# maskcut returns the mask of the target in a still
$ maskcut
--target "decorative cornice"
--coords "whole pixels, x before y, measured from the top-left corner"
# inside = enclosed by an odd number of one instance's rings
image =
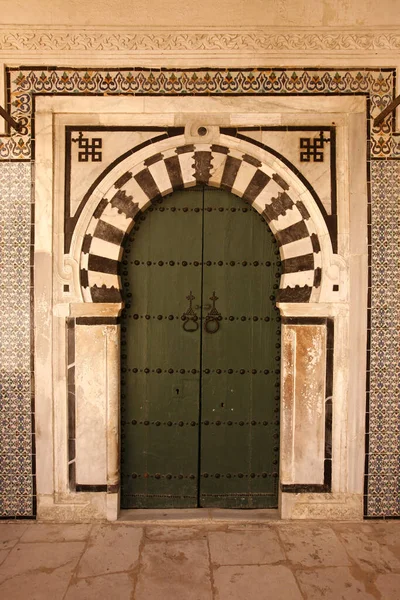
[[[295,51],[320,52],[400,51],[400,31],[394,29],[378,30],[365,29],[357,30],[334,30],[327,28],[319,30],[274,28],[271,32],[261,29],[220,31],[213,28],[199,30],[143,29],[128,30],[120,28],[65,28],[1,26],[0,31],[0,51],[7,52],[78,52],[87,51],[106,52],[158,52],[162,51],[201,52],[207,51],[220,52],[236,51],[245,52],[291,52]]]

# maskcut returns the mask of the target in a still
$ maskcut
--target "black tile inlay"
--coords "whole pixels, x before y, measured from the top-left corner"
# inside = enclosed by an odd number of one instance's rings
[[[68,466],[69,483],[71,491],[76,489],[76,467],[75,462],[70,462]]]
[[[85,234],[82,246],[82,253],[87,254],[89,253],[92,239],[92,235],[90,234]]]
[[[289,325],[324,325],[328,322],[326,317],[281,317],[281,323]]]
[[[276,173],[273,174],[273,179],[282,189],[286,191],[289,190],[289,186],[290,187],[284,179]]]
[[[113,287],[109,288],[105,286],[99,287],[96,285],[90,288],[91,295],[93,302],[104,303],[118,303],[122,301],[120,290]]]
[[[320,267],[316,267],[314,271],[314,275],[313,286],[316,288],[320,287],[321,283],[322,273],[322,271]]]
[[[215,144],[214,144],[212,145],[211,146],[211,150],[212,152],[216,152],[222,154],[229,154],[230,151],[228,147],[223,146]]]
[[[101,485],[84,485],[76,483],[76,484],[75,488],[76,492],[107,492],[107,485],[99,484]]]
[[[270,181],[270,177],[265,173],[263,171],[257,170],[248,185],[242,197],[250,204],[254,202],[254,201],[268,183]]]
[[[158,153],[144,160],[144,164],[147,168],[148,167],[159,162],[163,160],[164,156],[162,153]]]
[[[325,219],[327,226],[331,239],[332,245],[332,249],[334,253],[337,253],[337,216],[335,215],[327,215]]]
[[[119,261],[112,259],[92,254],[89,254],[88,265],[88,270],[93,271],[111,274],[119,274]]]
[[[99,220],[99,221],[94,232],[94,237],[96,237],[116,245],[121,245],[124,237],[124,232],[118,228],[114,226],[103,220]]]
[[[325,403],[325,458],[332,459],[332,401],[329,397]],[[327,367],[328,369],[328,364]]]
[[[195,170],[194,176],[197,183],[201,184],[207,184],[210,178],[211,162],[212,156],[211,152],[203,151],[195,151],[195,160],[194,164]]]
[[[68,450],[69,462],[75,460],[76,456],[76,446],[75,439],[68,439]]]
[[[72,392],[68,391],[68,436],[71,440],[75,438],[75,400],[75,392]]]
[[[139,211],[139,207],[138,203],[133,202],[133,196],[128,196],[124,190],[119,190],[113,197],[110,203],[112,207],[116,208],[121,212],[125,214],[129,218],[134,218]]]
[[[277,295],[277,302],[307,302],[310,300],[312,288],[306,285],[301,287],[300,286],[296,286],[293,288],[290,287],[279,289]]]
[[[166,158],[164,162],[170,179],[171,180],[171,184],[174,190],[181,189],[185,186],[184,185],[182,173],[180,163],[178,156],[174,156]]]
[[[300,221],[276,233],[276,237],[279,246],[293,242],[305,238],[310,237],[309,233],[304,221]]]
[[[90,317],[76,317],[76,325],[115,325],[120,323],[120,317]]]
[[[107,200],[108,199],[103,198],[98,205],[95,210],[93,214],[93,215],[95,218],[99,218],[103,212],[108,203]]]
[[[115,484],[111,485],[107,485],[107,493],[109,494],[118,493],[120,488],[120,485],[118,484]]]
[[[184,145],[176,148],[176,154],[179,155],[188,153],[196,151],[195,150],[195,146],[192,144],[187,144],[189,145]]]
[[[331,485],[330,484],[332,477],[332,460],[328,458],[324,460],[324,485],[326,489],[327,492],[332,490],[330,490]]]
[[[129,171],[128,171],[124,174],[114,183],[114,187],[118,189],[124,186],[132,177],[132,173]]]
[[[74,323],[74,319],[69,318],[66,320],[67,334],[67,349],[68,347],[67,357],[68,365],[74,364],[75,360],[75,340]]]
[[[81,287],[85,288],[89,286],[88,275],[88,270],[86,269],[81,269],[80,272],[80,283]]]
[[[313,251],[314,253],[318,253],[322,250],[321,249],[318,236],[314,233],[312,233],[310,237],[312,245]]]
[[[306,220],[310,219],[310,215],[307,209],[302,201],[297,201],[296,203],[296,207],[297,207],[302,217]]]
[[[78,148],[83,151],[78,152],[78,162],[89,162],[89,157],[91,162],[102,162],[102,138],[92,138],[90,139],[83,136],[83,132],[81,130],[77,138],[71,138],[71,142],[78,142]]]
[[[242,157],[244,162],[246,162],[258,168],[261,168],[262,166],[262,162],[255,158],[247,154],[244,154]]]
[[[149,199],[153,202],[162,197],[159,189],[150,171],[146,168],[139,172],[134,177],[137,182]]]
[[[233,185],[242,162],[241,160],[228,155],[226,160],[222,177],[221,182],[221,188],[226,190],[231,191]]]
[[[292,273],[301,271],[314,270],[314,257],[313,252],[302,256],[286,259],[282,261],[282,267],[283,273]]]
[[[329,490],[325,484],[281,484],[281,491],[287,493],[325,493],[329,491]]]
[[[291,210],[294,204],[290,197],[284,192],[280,192],[276,198],[272,198],[271,204],[266,204],[263,213],[264,218],[268,223],[273,220],[277,219],[281,215],[285,215],[287,210]]]

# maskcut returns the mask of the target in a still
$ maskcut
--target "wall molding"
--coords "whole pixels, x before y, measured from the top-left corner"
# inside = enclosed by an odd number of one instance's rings
[[[0,29],[0,52],[71,52],[94,51],[104,53],[120,51],[127,52],[145,52],[163,51],[200,53],[210,51],[219,53],[236,51],[254,53],[270,52],[289,53],[296,51],[315,52],[394,52],[400,52],[400,33],[398,28],[373,29],[319,28],[295,28],[275,27],[271,30],[263,28],[238,29],[196,28],[183,29],[161,28],[94,27],[3,25]]]

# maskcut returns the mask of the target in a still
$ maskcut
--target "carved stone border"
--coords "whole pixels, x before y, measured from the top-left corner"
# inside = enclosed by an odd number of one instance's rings
[[[262,28],[218,30],[213,28],[191,30],[143,28],[128,29],[124,27],[104,28],[55,27],[41,26],[30,27],[26,26],[4,26],[0,28],[0,51],[7,52],[102,52],[158,52],[162,51],[185,52],[256,52],[327,52],[400,52],[400,32],[395,29],[387,29],[375,30],[371,29],[351,30],[324,28],[318,30],[301,28],[294,29],[284,28],[276,28],[269,30]]]

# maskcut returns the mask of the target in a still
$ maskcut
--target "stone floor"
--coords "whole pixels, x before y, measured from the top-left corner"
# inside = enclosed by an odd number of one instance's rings
[[[0,599],[5,600],[129,600],[261,600],[265,599],[282,600],[345,600],[400,599],[400,521],[371,521],[362,523],[292,522],[273,521],[260,523],[227,522],[223,523],[209,522],[175,524],[167,523],[70,524],[58,525],[2,521],[0,525]]]

